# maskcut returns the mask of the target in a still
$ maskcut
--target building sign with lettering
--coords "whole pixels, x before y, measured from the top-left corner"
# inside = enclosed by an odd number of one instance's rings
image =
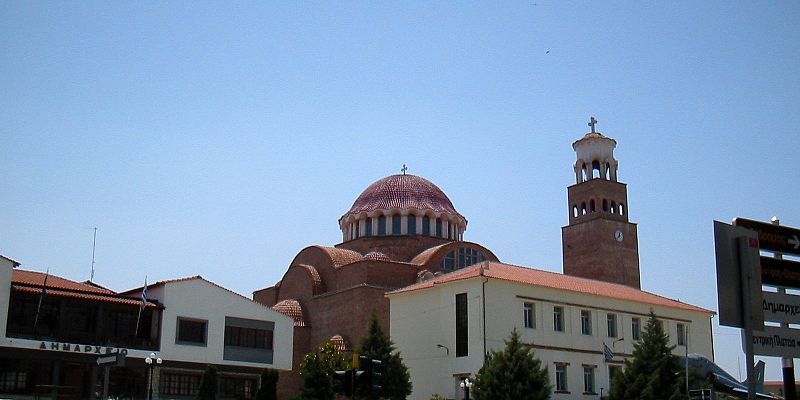
[[[66,343],[41,341],[38,349],[43,350],[58,351],[89,354],[102,354],[121,353],[127,356],[128,352],[128,349],[123,348],[100,346],[86,345]]]

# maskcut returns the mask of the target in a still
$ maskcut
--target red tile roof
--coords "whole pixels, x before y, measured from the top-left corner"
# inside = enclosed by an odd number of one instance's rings
[[[415,208],[421,210],[431,210],[435,212],[442,212],[460,216],[453,206],[450,200],[441,189],[427,179],[414,175],[398,174],[383,178],[373,183],[364,190],[355,201],[350,209],[344,216],[382,209],[390,209],[394,208],[405,209]]]
[[[116,294],[111,290],[96,285],[91,285],[70,280],[55,275],[49,274],[47,278],[47,289],[55,288],[72,290],[105,294]],[[40,287],[43,285],[46,273],[17,269],[12,270],[12,283],[19,283],[31,285],[36,285]]]
[[[412,264],[423,265],[427,263],[433,255],[435,255],[437,251],[443,247],[447,246],[450,243],[447,243],[429,248],[420,253],[416,256],[409,262]]]
[[[310,247],[315,247],[325,252],[330,258],[333,264],[333,266],[337,268],[345,265],[360,261],[364,258],[360,253],[351,250],[325,246],[315,245]]]
[[[301,306],[297,300],[293,299],[287,299],[279,302],[272,307],[272,309],[278,312],[293,318],[295,322],[294,321],[294,326],[302,327],[306,325],[304,319],[303,311]]]
[[[47,275],[46,296],[67,297],[93,301],[97,301],[139,306],[141,302],[140,298],[121,295],[111,290],[90,282],[78,282],[66,279],[55,275],[33,271],[16,269],[12,271],[12,289],[18,291],[37,294],[42,292],[46,275]],[[148,301],[146,307],[151,308],[157,308],[157,303]]]
[[[333,343],[336,348],[341,352],[349,352],[353,350],[351,345],[342,335],[336,334],[328,340]]]
[[[432,287],[439,284],[483,276],[491,278],[568,291],[583,293],[610,298],[680,309],[711,313],[715,312],[703,308],[623,285],[570,276],[558,273],[495,262],[484,262],[463,269],[439,276],[433,279],[415,284],[390,292],[389,294],[403,293]]]
[[[172,283],[194,280],[201,280],[226,291],[253,302],[253,299],[247,297],[232,290],[222,286],[212,281],[206,279],[199,275],[194,276],[189,276],[185,277],[166,280],[157,281],[151,284],[147,284],[148,290],[154,287],[161,286]],[[140,293],[143,287],[138,287],[123,291],[122,294],[127,294],[139,292]]]

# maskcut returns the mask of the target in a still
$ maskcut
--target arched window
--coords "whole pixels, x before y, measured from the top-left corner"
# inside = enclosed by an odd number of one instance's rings
[[[597,161],[593,161],[592,164],[592,179],[599,178],[600,176],[600,168],[601,170],[600,163]]]
[[[410,235],[416,235],[417,233],[417,227],[416,223],[418,218],[414,215],[409,215],[405,218],[407,218],[407,233]]]
[[[596,200],[592,199],[590,201],[590,212],[593,213],[596,211],[595,205],[595,201]]]
[[[609,210],[608,204],[608,200],[607,199],[603,199],[602,207],[604,212],[608,212]]]
[[[613,201],[612,200],[610,210],[612,214],[615,214],[616,212],[616,203]]]
[[[386,235],[386,215],[382,215],[378,217],[378,235],[381,236]]]
[[[610,165],[611,164],[607,163],[605,165],[605,176],[607,180],[611,180],[610,169]]]
[[[360,221],[356,221],[354,225],[354,238],[358,238],[360,234]]]
[[[372,236],[372,218],[370,218],[368,217],[365,221],[366,226],[365,227],[365,236]]]
[[[577,205],[573,205],[573,217],[576,218],[578,217],[578,209]]]
[[[401,233],[401,215],[397,214],[392,216],[392,235],[400,235]]]
[[[586,203],[584,201],[581,205],[581,213],[582,215],[586,215],[587,211]]]
[[[625,208],[623,203],[619,203],[619,215],[625,215]]]
[[[431,236],[430,225],[430,219],[427,215],[423,217],[422,222],[422,234],[427,236]]]
[[[435,227],[436,231],[435,234],[436,237],[442,237],[442,220],[438,218],[437,217]]]

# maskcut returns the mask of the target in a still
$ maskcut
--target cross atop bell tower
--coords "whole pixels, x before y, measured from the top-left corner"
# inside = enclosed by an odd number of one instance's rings
[[[568,188],[569,225],[562,227],[563,270],[565,274],[622,284],[638,288],[640,284],[637,225],[629,221],[628,216],[627,188],[625,184],[618,181],[618,163],[613,153],[617,143],[614,139],[605,136],[596,130],[597,120],[592,116],[588,125],[592,130],[573,143],[577,158],[573,166],[576,183]]]

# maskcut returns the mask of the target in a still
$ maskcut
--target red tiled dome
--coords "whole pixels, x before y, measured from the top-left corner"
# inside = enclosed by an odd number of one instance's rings
[[[390,175],[377,181],[366,188],[356,200],[349,211],[345,215],[382,209],[390,209],[394,208],[405,209],[415,208],[422,210],[431,210],[438,213],[447,213],[460,216],[445,193],[434,184],[426,179],[418,176],[407,174]]]
[[[381,261],[391,261],[391,259],[385,254],[380,252],[374,251],[367,253],[364,257],[364,259],[376,260]]]
[[[272,309],[283,314],[293,318],[295,322],[294,321],[294,326],[305,326],[303,311],[301,306],[297,300],[293,299],[286,299],[274,305]]]

